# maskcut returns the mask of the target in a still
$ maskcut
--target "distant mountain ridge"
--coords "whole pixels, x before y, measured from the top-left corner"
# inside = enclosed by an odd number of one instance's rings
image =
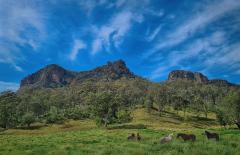
[[[218,86],[225,86],[229,87],[230,86],[236,86],[236,84],[231,83],[226,80],[219,79],[215,79],[209,80],[207,76],[203,75],[202,73],[189,71],[183,70],[175,70],[171,72],[170,72],[168,76],[168,81],[176,81],[181,80],[194,81],[199,83],[208,84],[212,84]]]
[[[88,80],[93,81],[97,81],[101,80],[106,81],[112,81],[120,79],[124,77],[127,78],[134,78],[139,77],[130,71],[123,60],[118,60],[113,62],[109,62],[104,65],[88,71],[83,71],[79,72],[67,70],[55,64],[51,64],[28,76],[21,80],[20,89],[27,88],[53,88],[62,87],[70,85],[75,85],[84,82]],[[172,82],[182,80],[192,81],[204,84],[212,84],[218,86],[222,86],[226,87],[233,86],[237,86],[225,80],[217,79],[209,80],[208,77],[198,72],[194,72],[182,70],[175,70],[170,72],[168,76],[168,82]]]
[[[109,62],[105,65],[101,66],[89,71],[85,71],[79,72],[69,71],[55,64],[48,65],[45,67],[21,80],[20,89],[27,87],[34,88],[52,88],[61,87],[73,84],[80,83],[87,80],[98,80],[102,79],[107,80],[115,80],[119,79],[123,77],[129,78],[133,78],[136,77],[126,66],[125,62],[122,60],[118,60],[113,62]]]

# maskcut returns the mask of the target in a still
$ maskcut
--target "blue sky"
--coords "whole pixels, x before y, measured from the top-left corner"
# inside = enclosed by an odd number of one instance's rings
[[[157,82],[166,79],[169,72],[175,69],[181,69],[202,72],[210,78],[220,78],[228,80],[235,83],[240,83],[240,0],[234,0],[130,0],[30,0],[0,0],[0,91],[8,89],[17,89],[22,78],[46,65],[55,63],[60,65],[67,69],[78,71],[88,70],[112,60],[123,59],[131,70],[136,74]]]

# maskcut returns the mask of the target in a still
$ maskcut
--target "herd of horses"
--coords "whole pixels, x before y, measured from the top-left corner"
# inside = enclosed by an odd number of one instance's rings
[[[176,137],[178,139],[180,138],[184,140],[185,141],[190,141],[195,142],[196,140],[196,136],[193,134],[178,133]],[[205,131],[205,133],[203,133],[209,140],[212,139],[217,140],[215,141],[219,141],[219,134],[215,133],[212,133],[208,131]],[[163,136],[160,140],[160,143],[163,144],[171,142],[173,139],[173,133],[172,133],[168,135],[164,137]],[[126,139],[131,140],[136,140],[140,141],[142,138],[138,132],[136,135],[133,133]]]

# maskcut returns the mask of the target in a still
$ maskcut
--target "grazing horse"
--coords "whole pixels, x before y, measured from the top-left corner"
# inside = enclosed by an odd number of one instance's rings
[[[169,135],[162,138],[161,137],[160,143],[163,144],[167,143],[172,141],[173,137],[173,133],[169,134]]]
[[[127,139],[130,140],[134,140],[135,138],[135,134],[133,132],[130,136],[129,135]]]
[[[139,133],[137,133],[137,140],[140,141],[141,139],[141,137]]]
[[[216,133],[211,133],[207,131],[205,131],[205,135],[206,135],[208,139],[216,139],[214,140],[219,141],[219,135]]]
[[[193,143],[196,139],[196,136],[192,134],[190,134],[178,133],[177,136],[178,139],[180,137],[185,141],[191,140]]]

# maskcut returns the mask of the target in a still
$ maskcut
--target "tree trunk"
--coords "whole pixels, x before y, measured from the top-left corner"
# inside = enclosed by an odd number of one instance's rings
[[[104,126],[106,129],[107,125],[107,122],[105,121]]]

